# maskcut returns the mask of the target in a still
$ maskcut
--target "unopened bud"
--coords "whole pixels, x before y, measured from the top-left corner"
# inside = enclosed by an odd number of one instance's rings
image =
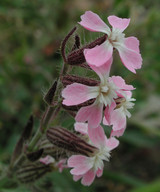
[[[43,149],[43,148],[36,151],[30,153],[26,153],[28,154],[26,155],[28,159],[29,160],[33,162],[37,160],[42,156],[43,152]]]
[[[70,152],[72,152],[76,154],[80,154],[88,156],[91,156],[97,149],[97,148],[87,143],[82,139],[75,134],[74,134],[68,130],[60,127],[56,127],[58,128],[51,128],[47,130],[47,137],[50,142],[56,146],[60,148],[62,148]]]
[[[73,51],[67,56],[67,63],[71,65],[79,65],[85,62],[86,61],[83,53],[84,49],[88,49],[89,47],[89,49],[93,48],[97,45],[100,45],[106,40],[107,36],[105,35],[97,39],[91,43],[85,46],[80,49]]]
[[[69,155],[67,155],[65,150],[60,148],[58,148],[51,143],[47,138],[45,138],[41,140],[38,145],[38,148],[43,148],[43,153],[42,157],[46,157],[48,155],[52,156],[57,162],[59,160],[65,158]]]
[[[37,163],[23,165],[23,166],[19,168],[16,172],[16,175],[19,180],[23,183],[26,183],[33,182],[38,179],[40,178],[48,172],[51,172],[53,169],[53,167],[49,165],[45,165],[39,162],[35,162]]]
[[[75,83],[79,83],[90,86],[95,86],[99,84],[99,81],[92,79],[78,76],[72,75],[66,75],[64,76],[63,77],[62,82],[64,86],[71,85],[69,84]]]
[[[46,95],[44,96],[44,100],[48,105],[52,105],[54,96],[56,91],[57,86],[57,82],[56,80],[48,91]]]

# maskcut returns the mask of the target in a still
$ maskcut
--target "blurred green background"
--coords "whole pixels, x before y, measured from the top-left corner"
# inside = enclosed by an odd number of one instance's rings
[[[48,175],[38,184],[48,192],[77,192],[75,191],[92,192],[160,192],[160,54],[159,50],[160,44],[160,5],[159,0],[136,0],[132,1],[128,0],[36,0],[32,1],[28,0],[1,0],[0,3],[0,144],[0,170],[2,170],[9,162],[13,149],[20,134],[30,115],[33,113],[37,123],[45,108],[43,100],[43,95],[58,75],[59,70],[62,64],[62,60],[59,49],[61,42],[65,36],[80,20],[80,16],[87,10],[91,10],[97,13],[106,22],[109,15],[116,15],[120,17],[130,17],[131,21],[130,25],[125,31],[126,36],[136,36],[140,41],[140,48],[143,59],[143,65],[142,69],[138,70],[136,75],[128,71],[122,64],[117,53],[114,53],[114,62],[111,74],[120,75],[125,78],[127,83],[133,84],[136,88],[133,95],[137,100],[134,110],[132,110],[132,118],[128,120],[128,125],[125,134],[120,139],[120,146],[112,152],[112,157],[109,163],[106,164],[103,176],[95,180],[91,187],[84,187],[78,182],[73,182],[68,170],[64,171],[62,174],[54,172]],[[78,31],[81,37],[82,44],[89,42],[100,36],[100,34],[87,31],[78,26]],[[0,189],[3,192],[11,192],[31,191],[25,186],[21,185],[18,187],[9,185],[7,190]],[[65,118],[59,119],[65,127],[73,129],[74,120],[65,114]],[[74,42],[72,37],[67,47],[67,51],[70,51]],[[77,69],[81,75],[88,74],[83,70]]]

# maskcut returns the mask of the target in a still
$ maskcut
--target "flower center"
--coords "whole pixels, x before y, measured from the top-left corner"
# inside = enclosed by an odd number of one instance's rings
[[[113,46],[115,47],[117,44],[118,43],[123,43],[125,35],[125,34],[121,32],[121,30],[114,28],[113,28],[109,36],[108,35],[108,39]]]
[[[103,166],[103,160],[108,161],[109,161],[110,156],[110,152],[108,148],[104,147],[102,147],[102,148],[98,150],[98,151],[93,158],[93,162],[94,160],[93,165],[94,170],[98,170],[98,168],[102,168]]]
[[[111,82],[108,82],[104,85],[100,85],[99,90],[98,100],[99,102],[104,104],[106,106],[111,104],[114,98],[117,98],[116,89],[115,85]]]
[[[131,102],[136,100],[133,98],[119,98],[115,100],[116,102],[116,109],[117,109],[121,108],[124,114],[129,117],[131,116],[130,112],[127,110],[133,108],[134,104],[135,103]]]
[[[116,104],[116,109],[120,108],[126,101],[127,100],[123,97],[124,98],[118,98],[115,100]]]

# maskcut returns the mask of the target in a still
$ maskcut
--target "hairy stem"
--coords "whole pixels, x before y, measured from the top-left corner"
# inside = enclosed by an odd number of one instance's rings
[[[27,147],[27,150],[31,152],[35,150],[36,150],[36,145],[45,133],[52,120],[56,117],[61,108],[61,100],[59,96],[61,93],[62,88],[61,83],[62,76],[66,74],[69,68],[69,67],[66,63],[64,58],[63,56],[64,61],[59,77],[58,81],[57,82],[57,86],[56,90],[54,99],[57,99],[58,102],[57,102],[56,106],[51,106],[49,105],[44,113],[43,117],[42,117],[40,125],[35,134],[30,142]],[[65,49],[65,45],[67,41],[68,38],[73,34],[76,29],[76,26],[69,34],[65,41],[63,42],[62,47],[62,53],[64,53]],[[23,153],[19,156],[18,160],[15,163],[13,167],[13,168],[17,166],[22,160],[23,162],[24,157],[24,153]]]

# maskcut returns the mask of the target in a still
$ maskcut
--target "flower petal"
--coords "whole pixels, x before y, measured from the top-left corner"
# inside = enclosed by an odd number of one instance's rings
[[[64,168],[68,168],[68,166],[66,164],[67,159],[61,159],[57,164],[57,166],[59,169],[60,174],[62,172]]]
[[[119,108],[114,110],[112,114],[111,115],[111,124],[113,125],[112,129],[115,131],[119,130],[126,127],[126,116],[122,110],[122,107]]]
[[[126,47],[135,51],[138,53],[140,52],[139,49],[139,40],[135,37],[127,37],[129,38],[125,38],[125,43]]]
[[[109,136],[113,137],[114,136],[119,137],[123,135],[126,128],[122,128],[122,129],[116,131],[112,130],[111,133],[111,135]]]
[[[123,18],[119,18],[119,17],[112,15],[114,16],[110,16],[109,15],[108,20],[110,24],[113,28],[117,28],[121,30],[122,31],[124,31],[128,26],[130,22],[130,19]]]
[[[86,11],[84,15],[81,16],[81,22],[79,22],[79,24],[88,30],[97,32],[101,32],[108,33],[108,31],[110,31],[109,27],[107,26],[99,16],[91,11]]]
[[[103,173],[103,167],[101,170],[99,167],[96,173],[97,177],[101,177]]]
[[[91,49],[85,49],[84,52],[85,58],[88,64],[91,65],[96,65],[94,66],[99,67],[105,64],[112,56],[113,51],[113,47],[111,43],[107,40],[105,42],[100,45],[98,45],[95,47]]]
[[[76,121],[79,122],[84,122],[88,121],[88,126],[92,128],[94,128],[98,127],[101,122],[102,118],[103,108],[103,104],[99,104],[99,105],[94,103],[93,104],[89,106],[83,107],[79,110],[75,118]]]
[[[86,135],[88,135],[88,124],[86,123],[82,123],[76,122],[74,125],[75,130],[80,133]]]
[[[109,77],[110,69],[113,61],[113,57],[111,57],[108,61],[99,67],[97,67],[94,65],[90,65],[91,69],[95,71],[101,80],[102,84],[106,79],[106,77]]]
[[[92,87],[77,83],[73,83],[73,84],[67,86],[62,92],[62,97],[64,98],[63,103],[65,105],[69,106],[73,105],[77,105],[86,101],[93,98],[97,97],[98,93],[97,91],[97,87]]]
[[[125,91],[125,93],[127,97],[127,98],[131,98],[132,96],[132,92],[130,91]]]
[[[115,110],[116,104],[115,102],[111,102],[113,103],[109,106],[111,107],[107,106],[104,113],[105,116],[103,120],[103,124],[106,125],[111,125],[111,116],[113,112],[114,108]]]
[[[52,156],[48,155],[46,157],[42,158],[39,159],[40,162],[46,165],[50,164],[55,162],[55,160]]]
[[[115,148],[119,145],[119,141],[115,138],[114,137],[110,137],[110,138],[106,140],[106,146],[110,149],[108,150],[113,150]]]
[[[140,69],[142,65],[142,61],[141,54],[131,49],[129,49],[125,46],[120,45],[120,46],[117,47],[121,60],[125,67],[129,70],[134,73],[136,73],[135,69],[136,71],[136,69]]]
[[[90,139],[93,143],[95,146],[99,148],[101,146],[105,146],[106,137],[103,129],[101,126],[96,127],[98,128],[90,129],[92,128],[88,127],[88,134]]]
[[[83,177],[81,183],[86,186],[87,186],[91,185],[95,178],[95,174],[93,170],[89,170]]]
[[[76,175],[80,175],[85,174],[88,170],[92,168],[93,164],[91,160],[90,162],[90,158],[82,155],[72,155],[68,160],[68,167],[73,167],[73,168],[70,172],[72,173],[70,174]]]
[[[110,81],[114,81],[113,82],[118,88],[126,91],[128,90],[131,91],[129,90],[134,90],[135,88],[131,85],[126,84],[124,79],[122,77],[118,76],[113,76],[109,78]]]
[[[77,181],[82,178],[83,175],[73,175],[73,180],[76,181]]]

